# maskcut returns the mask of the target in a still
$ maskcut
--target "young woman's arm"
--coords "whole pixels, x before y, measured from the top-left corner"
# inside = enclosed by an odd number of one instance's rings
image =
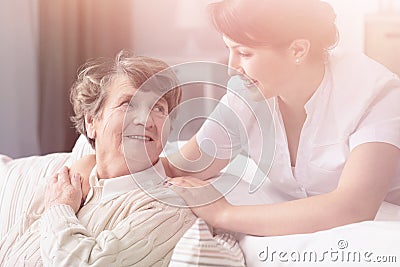
[[[205,180],[212,177],[216,175],[229,163],[229,159],[220,159],[213,157],[201,152],[200,148],[197,143],[196,136],[193,136],[177,153],[172,155],[167,158],[161,158],[167,175],[168,177],[189,176],[195,177],[200,179]]]
[[[223,198],[209,205],[191,209],[199,216],[203,218],[210,224],[216,227],[248,234],[265,236],[301,233],[308,233],[366,220],[373,220],[384,198],[400,164],[400,149],[392,145],[384,143],[365,143],[354,148],[350,155],[343,171],[337,188],[329,193],[298,200],[275,204],[251,206],[232,206]],[[205,182],[189,177],[175,178],[170,181],[181,195],[185,198],[191,195],[183,189],[175,186],[194,187],[205,184]]]

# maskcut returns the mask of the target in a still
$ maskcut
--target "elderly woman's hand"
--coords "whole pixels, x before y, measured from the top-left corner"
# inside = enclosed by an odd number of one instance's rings
[[[62,204],[71,206],[75,213],[79,210],[82,200],[82,194],[81,183],[79,174],[74,174],[71,178],[69,175],[69,170],[67,167],[63,167],[60,172],[52,177],[47,185],[44,199],[45,203],[45,208],[47,209],[54,205]]]

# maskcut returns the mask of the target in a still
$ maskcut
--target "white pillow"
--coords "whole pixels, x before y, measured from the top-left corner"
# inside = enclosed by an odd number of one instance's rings
[[[7,179],[6,180],[7,167],[6,167],[9,162],[13,159],[5,155],[1,155],[0,153],[0,192],[2,192],[3,192],[3,187],[5,186]],[[1,193],[0,194],[0,203],[2,203],[1,200]]]
[[[173,252],[169,266],[173,267],[186,266],[230,266],[234,267],[239,266],[245,266],[244,257],[238,243],[233,236],[227,233],[219,234],[213,236],[208,226],[203,219],[198,218],[192,226],[186,232],[177,244]]]
[[[70,167],[72,163],[78,160],[85,155],[95,153],[85,136],[81,135],[76,142],[71,153],[54,153],[42,156],[35,156],[16,159],[12,159],[4,155],[0,155],[0,238],[5,235],[20,216],[25,210],[32,197],[37,185],[42,182],[52,175],[58,172],[61,167],[66,166]]]
[[[25,210],[34,193],[36,187],[40,182],[44,182],[48,177],[56,173],[67,161],[69,159],[70,153],[55,153],[42,156],[33,156],[13,160],[0,154],[0,173],[1,177],[0,190],[0,238],[6,233]]]

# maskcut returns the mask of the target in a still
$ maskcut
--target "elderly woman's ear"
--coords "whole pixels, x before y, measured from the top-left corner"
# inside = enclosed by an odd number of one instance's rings
[[[87,114],[85,114],[85,123],[86,133],[87,137],[91,139],[95,139],[96,137],[96,132],[94,124],[94,118],[91,116]]]

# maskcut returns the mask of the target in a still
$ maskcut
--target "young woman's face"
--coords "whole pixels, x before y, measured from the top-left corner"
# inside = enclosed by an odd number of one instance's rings
[[[119,77],[112,82],[100,117],[96,119],[95,123],[96,135],[96,153],[102,151],[109,158],[113,160],[126,160],[131,171],[139,171],[149,167],[157,161],[162,150],[169,133],[168,112],[168,102],[158,94],[152,91],[145,91],[134,88],[129,80],[125,77]]]
[[[266,98],[274,97],[279,95],[288,89],[288,85],[292,78],[293,68],[293,57],[289,57],[289,49],[285,48],[259,47],[250,47],[237,43],[225,36],[223,38],[226,45],[229,50],[229,67],[237,71],[231,74],[233,74],[238,72],[249,79],[245,79],[245,84],[252,98],[256,100],[260,100],[262,96]]]

